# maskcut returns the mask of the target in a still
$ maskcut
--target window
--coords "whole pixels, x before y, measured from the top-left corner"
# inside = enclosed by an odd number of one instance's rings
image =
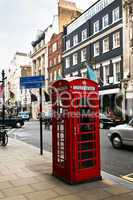
[[[116,48],[120,47],[120,32],[116,32],[118,33],[113,34],[113,48]]]
[[[52,80],[52,71],[50,74],[50,83]]]
[[[105,38],[103,41],[103,53],[110,51],[109,50],[109,38]]]
[[[54,59],[54,65],[56,65],[56,56]]]
[[[109,23],[109,19],[108,14],[104,16],[102,20],[102,23],[103,29],[107,27]]]
[[[78,35],[75,35],[73,38],[73,44],[74,46],[78,44]]]
[[[58,74],[59,75],[61,75],[61,69],[59,67]]]
[[[78,54],[76,53],[74,54],[73,55],[73,65],[76,65],[78,62]]]
[[[55,69],[54,74],[54,80],[56,80],[57,76],[57,71]]]
[[[100,51],[99,42],[95,42],[97,43],[94,43],[94,56],[98,56],[100,53]]]
[[[52,65],[52,60],[50,60],[50,68]]]
[[[79,17],[69,25],[67,27],[67,33],[69,34],[79,27],[83,24],[85,23],[91,18],[103,9],[105,8],[113,2],[116,0],[100,0],[100,1],[96,3],[96,4],[91,7],[86,11]]]
[[[94,34],[98,32],[99,32],[99,20],[97,20],[93,25],[93,30]]]
[[[87,71],[88,70],[84,69],[82,70],[81,71],[81,76],[85,78],[87,77]]]
[[[59,53],[58,58],[58,63],[62,62],[61,61],[61,55]]]
[[[87,40],[87,29],[86,29],[82,31],[82,40],[83,42],[86,38]]]
[[[119,15],[119,7],[116,7],[118,8],[114,9],[112,13],[113,17],[113,23],[119,20],[120,16]]]
[[[104,85],[108,85],[109,83],[109,65],[105,65],[104,68]]]
[[[52,52],[55,52],[57,49],[57,43],[54,43],[52,46]]]
[[[70,40],[67,40],[66,43],[66,50],[70,49]]]
[[[69,68],[70,66],[70,57],[67,57],[66,60],[66,68]]]
[[[74,71],[72,75],[76,77],[77,75],[78,77],[78,71],[75,72]]]
[[[100,67],[98,68],[96,68],[95,71],[98,83],[100,79]]]
[[[87,55],[86,47],[85,49],[81,50],[81,62],[85,61],[86,59],[86,53]]]
[[[114,64],[114,82],[116,83],[120,82],[121,77],[120,70],[120,61],[119,61],[115,63]]]
[[[52,48],[50,46],[49,49],[49,55],[52,51]]]
[[[64,76],[66,77],[64,78],[67,78],[72,77],[70,76],[72,75],[68,74]]]

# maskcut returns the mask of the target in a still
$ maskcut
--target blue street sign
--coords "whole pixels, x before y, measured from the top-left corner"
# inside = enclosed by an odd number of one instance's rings
[[[28,77],[21,77],[20,80],[20,88],[23,89],[37,88],[41,88],[44,87],[44,80],[45,82],[44,76],[30,76]]]

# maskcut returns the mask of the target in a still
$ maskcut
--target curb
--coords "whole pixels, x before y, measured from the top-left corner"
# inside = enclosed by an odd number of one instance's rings
[[[120,177],[118,177],[114,175],[112,175],[104,171],[102,171],[102,175],[103,179],[108,179],[112,181],[112,182],[116,184],[120,184],[120,185],[129,189],[133,189],[133,184],[130,182],[125,180]]]

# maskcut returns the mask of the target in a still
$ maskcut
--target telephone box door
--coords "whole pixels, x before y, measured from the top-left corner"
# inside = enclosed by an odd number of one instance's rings
[[[74,149],[74,160],[75,158],[74,165],[74,172],[75,170],[74,177],[75,181],[79,182],[83,180],[99,179],[100,175],[100,157],[99,136],[99,118],[98,114],[99,110],[99,102],[98,97],[96,94],[92,95],[88,95],[88,93],[80,92],[80,97],[77,95],[75,95],[76,102],[76,106],[74,106],[74,112],[78,115],[73,118],[74,128],[74,134],[73,132],[74,138],[74,145],[73,143]]]

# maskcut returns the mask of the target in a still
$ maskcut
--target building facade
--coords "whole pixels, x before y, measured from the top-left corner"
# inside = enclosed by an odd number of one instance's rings
[[[42,75],[45,77],[45,84],[44,82],[45,87],[42,89],[43,93],[42,94],[43,102],[42,111],[45,112],[48,106],[45,100],[45,93],[49,92],[48,91],[48,42],[52,35],[52,33],[57,31],[55,28],[54,24],[52,25],[51,23],[45,30],[40,32],[37,36],[36,40],[32,42],[32,44],[33,50],[31,54],[32,64],[32,74],[33,76]],[[37,89],[33,89],[35,90],[32,90],[37,97],[38,101],[33,102],[32,105],[32,117],[36,119],[40,110],[39,94],[39,90]]]
[[[73,19],[78,16],[80,12],[78,11],[77,10],[76,5],[70,1],[59,0],[58,3],[58,11],[57,15],[54,15],[52,24],[49,25],[45,30],[41,31],[40,32],[37,37],[32,43],[33,50],[31,53],[32,65],[33,71],[32,69],[33,75],[44,75],[45,77],[45,87],[43,90],[43,112],[45,112],[46,111],[48,106],[46,100],[45,96],[47,95],[48,91],[48,85],[49,79],[51,75],[48,74],[48,64],[49,66],[48,57],[48,43],[50,40],[53,34],[59,34],[61,29],[62,30],[63,30],[63,26],[70,22]],[[35,102],[32,111],[33,109],[33,118],[36,118],[39,111],[39,101],[37,102]],[[39,100],[39,94],[37,90],[34,91],[34,92],[37,96]]]
[[[62,33],[58,33],[60,34],[53,34],[53,37],[52,35],[51,39],[48,44],[48,80],[49,86],[53,84],[52,83],[60,77],[62,76],[62,65],[61,61],[62,53]]]
[[[133,1],[131,0],[123,0],[123,38],[123,72],[124,77],[122,86],[123,92],[123,93],[125,96],[125,102],[123,102],[123,110],[127,111],[124,113],[127,114],[129,116],[133,116]]]
[[[123,13],[122,0],[99,0],[85,11],[83,14],[67,26],[65,27],[64,32],[64,40],[63,63],[63,77],[76,76],[86,76],[87,69],[87,65],[92,65],[96,73],[98,82],[102,86],[100,87],[101,105],[101,111],[107,113],[114,113],[121,116],[122,96],[118,94],[121,92],[121,82],[123,79],[123,19],[122,15]],[[118,105],[116,107],[116,99]]]
[[[6,107],[8,108],[9,112],[10,110],[15,111],[15,115],[18,111],[24,110],[27,110],[30,106],[30,96],[28,90],[21,90],[20,87],[20,79],[21,77],[30,76],[32,75],[31,62],[30,58],[29,58],[28,54],[20,52],[16,52],[11,62],[10,67],[8,70],[7,75],[6,94]]]

